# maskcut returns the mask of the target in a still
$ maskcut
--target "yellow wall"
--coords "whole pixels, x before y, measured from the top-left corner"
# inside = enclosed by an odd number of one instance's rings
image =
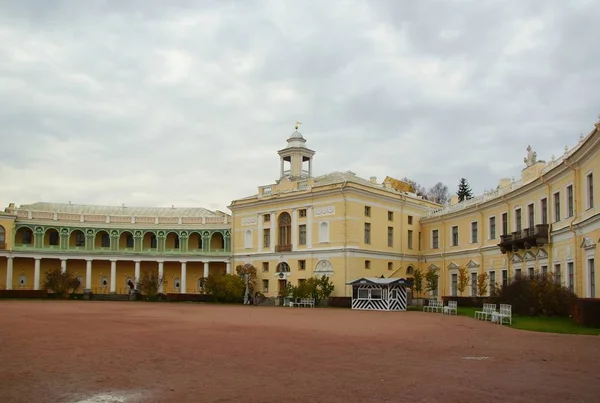
[[[4,236],[5,250],[12,250],[13,240],[14,223],[14,219],[0,215],[0,225],[4,230]]]

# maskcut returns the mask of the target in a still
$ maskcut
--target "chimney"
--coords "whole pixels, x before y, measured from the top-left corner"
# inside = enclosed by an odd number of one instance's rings
[[[370,178],[370,182],[373,184],[377,184],[377,177],[375,176],[371,176]]]

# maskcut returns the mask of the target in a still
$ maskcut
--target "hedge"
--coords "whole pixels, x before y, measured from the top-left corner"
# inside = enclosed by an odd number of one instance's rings
[[[491,297],[479,297],[465,296],[467,297],[461,296],[443,296],[442,299],[445,305],[447,305],[449,301],[457,301],[458,307],[477,307],[482,308],[484,303],[496,303],[495,299]]]
[[[573,303],[571,312],[572,318],[576,323],[587,327],[600,328],[600,299],[596,298],[577,298],[575,302]]]
[[[32,299],[47,298],[49,293],[45,290],[0,290],[0,298],[25,298]]]
[[[183,301],[204,302],[214,302],[214,299],[212,295],[205,294],[189,293],[166,293],[166,300],[171,302],[172,301]]]
[[[352,298],[353,297],[329,297],[327,304],[330,307],[351,308]]]

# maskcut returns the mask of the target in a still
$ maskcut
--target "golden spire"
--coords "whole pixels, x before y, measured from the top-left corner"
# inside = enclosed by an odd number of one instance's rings
[[[295,127],[295,130],[298,130],[300,124],[302,124],[302,122],[298,122],[297,120]]]

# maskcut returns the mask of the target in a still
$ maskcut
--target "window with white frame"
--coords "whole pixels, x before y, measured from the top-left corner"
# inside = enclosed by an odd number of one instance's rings
[[[263,288],[263,292],[266,293],[269,291],[269,281],[268,279],[264,279],[262,280]]]
[[[459,240],[459,233],[458,226],[453,226],[452,229],[452,246],[458,246]]]
[[[566,194],[567,200],[566,199],[567,204],[567,218],[573,217],[574,213],[574,204],[573,189],[573,185],[569,185],[566,189],[567,196]]]
[[[594,194],[593,177],[593,173],[589,173],[586,177],[587,201],[587,208],[590,209],[594,207]]]
[[[559,264],[555,264],[554,269],[554,274],[556,283],[559,285],[562,283],[561,269],[561,265]]]
[[[408,230],[407,235],[407,245],[408,249],[412,250],[413,248],[413,230]]]
[[[471,223],[471,243],[477,243],[478,241],[478,222],[475,221]]]
[[[541,212],[541,216],[542,224],[548,224],[548,211],[547,198],[543,198],[540,202]]]
[[[433,231],[432,229],[432,249],[438,249],[439,247],[439,231],[438,229],[434,229]]]
[[[568,286],[569,290],[573,293],[575,292],[574,283],[574,264],[573,262],[569,262],[568,261],[567,266]]]
[[[502,214],[502,235],[508,235],[508,212],[507,214],[506,212]]]
[[[554,208],[555,222],[559,222],[561,220],[560,207],[560,192],[556,192],[555,194],[554,192]]]
[[[477,296],[477,274],[478,273],[475,272],[471,273],[471,296]]]
[[[306,234],[307,236],[306,228],[306,224],[303,224],[299,225],[299,245],[306,245]]]
[[[497,217],[493,216],[489,218],[489,239],[496,239],[496,218]]]
[[[589,298],[596,298],[595,287],[596,289],[595,282],[595,262],[594,258],[588,258],[588,278],[589,290],[588,295],[589,293]]]
[[[458,277],[457,273],[453,273],[451,276],[451,282],[452,286],[451,293],[452,296],[457,296],[457,289],[458,281]]]
[[[532,203],[528,205],[528,228],[531,230],[533,230],[535,226],[535,213],[534,204]]]
[[[515,210],[515,222],[516,226],[515,227],[517,232],[520,232],[522,229],[522,212],[520,208],[519,208]]]
[[[496,284],[495,271],[489,271],[489,293],[491,294],[492,292],[495,288]]]

